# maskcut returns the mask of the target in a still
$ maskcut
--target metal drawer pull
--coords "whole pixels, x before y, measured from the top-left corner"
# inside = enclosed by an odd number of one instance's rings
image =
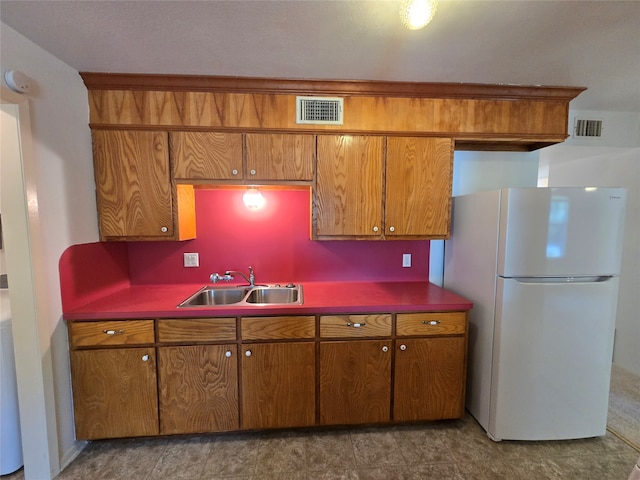
[[[103,330],[103,334],[104,333],[107,335],[120,335],[125,333],[125,331],[124,329],[120,329],[118,330]]]
[[[351,327],[358,328],[366,326],[366,323],[353,323],[349,322],[345,325],[348,327]]]
[[[441,323],[441,322],[437,320],[427,321],[426,320],[422,322],[425,325],[437,325]]]

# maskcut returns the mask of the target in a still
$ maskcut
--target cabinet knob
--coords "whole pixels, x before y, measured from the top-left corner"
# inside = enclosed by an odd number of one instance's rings
[[[231,173],[233,174],[231,175],[236,175],[238,174],[238,170],[237,169],[233,169]]]
[[[252,175],[256,175],[256,170],[252,169],[251,171],[250,169],[250,174]]]
[[[373,232],[377,232],[379,231],[379,227],[378,226],[374,226],[373,228]]]
[[[389,226],[389,231],[392,232],[394,232],[395,231],[395,227],[391,226],[390,228]]]
[[[400,348],[401,351],[406,351],[407,347],[405,346],[407,345],[401,344],[399,348]]]
[[[161,231],[162,233],[166,233],[168,230],[169,229],[165,226],[163,226],[162,228],[161,226]]]
[[[151,357],[147,354],[146,354],[141,357],[142,361],[147,362],[150,358]]]
[[[247,357],[250,357],[252,354],[251,350],[247,350],[245,353],[246,358]]]
[[[230,358],[232,356],[232,352],[230,351],[226,351],[225,353],[225,357]]]
[[[382,347],[382,351],[384,352],[388,352],[389,349],[388,346],[387,347],[386,345]]]

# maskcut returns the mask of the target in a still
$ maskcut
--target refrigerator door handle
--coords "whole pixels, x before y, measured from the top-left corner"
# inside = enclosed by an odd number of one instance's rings
[[[595,283],[606,282],[615,276],[612,275],[602,275],[598,276],[575,276],[553,277],[531,277],[521,276],[505,277],[501,276],[502,278],[515,280],[520,283],[551,284],[558,283],[556,284],[579,283]]]

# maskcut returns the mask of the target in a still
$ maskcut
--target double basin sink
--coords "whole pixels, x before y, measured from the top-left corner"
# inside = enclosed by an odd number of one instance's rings
[[[266,284],[268,285],[224,286],[205,286],[178,305],[178,308],[193,307],[236,306],[279,305],[303,304],[303,290],[301,284],[289,284],[285,285],[275,284]]]

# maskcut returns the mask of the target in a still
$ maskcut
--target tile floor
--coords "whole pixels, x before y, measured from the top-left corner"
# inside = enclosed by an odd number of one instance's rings
[[[368,479],[401,480],[436,479],[440,480],[527,479],[626,480],[640,453],[611,433],[599,438],[569,441],[541,442],[492,442],[473,418],[467,415],[464,419],[416,425],[285,431],[216,435],[207,435],[100,441],[92,442],[55,480],[216,480],[220,479],[243,480],[332,480],[337,479],[360,480]],[[1,480],[23,480],[22,471]]]

